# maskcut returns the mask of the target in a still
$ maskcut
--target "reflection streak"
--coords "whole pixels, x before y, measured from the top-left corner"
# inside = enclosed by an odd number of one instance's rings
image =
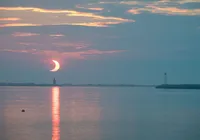
[[[52,90],[52,140],[59,140],[60,138],[60,91],[59,87],[53,87]]]

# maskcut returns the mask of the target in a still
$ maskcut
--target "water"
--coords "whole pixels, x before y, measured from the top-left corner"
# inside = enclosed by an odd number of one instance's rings
[[[151,88],[122,88],[118,87],[114,88],[104,88],[62,87],[63,88],[55,87],[51,88],[45,87],[0,87],[0,140],[200,140],[200,91],[196,90],[163,90]],[[26,112],[20,112],[24,108]]]

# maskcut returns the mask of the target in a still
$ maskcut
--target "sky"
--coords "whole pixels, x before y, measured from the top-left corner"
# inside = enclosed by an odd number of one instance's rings
[[[0,0],[0,82],[22,82],[51,83],[54,76],[58,83],[63,83],[84,84],[88,83],[101,84],[162,84],[164,80],[163,75],[166,71],[168,75],[168,83],[200,83],[200,0],[122,0],[59,0]],[[56,72],[49,72],[53,68],[52,59],[57,60],[61,65],[61,69]]]

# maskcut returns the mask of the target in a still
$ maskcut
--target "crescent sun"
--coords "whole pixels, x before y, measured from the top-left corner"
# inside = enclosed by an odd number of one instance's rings
[[[51,61],[53,61],[55,65],[54,69],[53,69],[49,71],[55,72],[59,70],[60,69],[60,65],[58,61],[54,60]]]

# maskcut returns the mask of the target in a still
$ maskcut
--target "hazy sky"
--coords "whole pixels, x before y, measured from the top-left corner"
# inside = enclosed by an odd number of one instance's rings
[[[168,81],[171,83],[200,83],[200,0],[140,0],[133,1],[129,0],[103,0],[99,1],[95,0],[0,0],[0,82],[8,81],[11,82],[28,82],[47,83],[52,82],[52,78],[56,77],[57,81],[61,83],[117,83],[148,84],[156,84],[163,83],[163,73],[168,72]],[[53,66],[51,63],[52,58],[57,60],[61,63],[61,68],[56,74],[49,71]]]

